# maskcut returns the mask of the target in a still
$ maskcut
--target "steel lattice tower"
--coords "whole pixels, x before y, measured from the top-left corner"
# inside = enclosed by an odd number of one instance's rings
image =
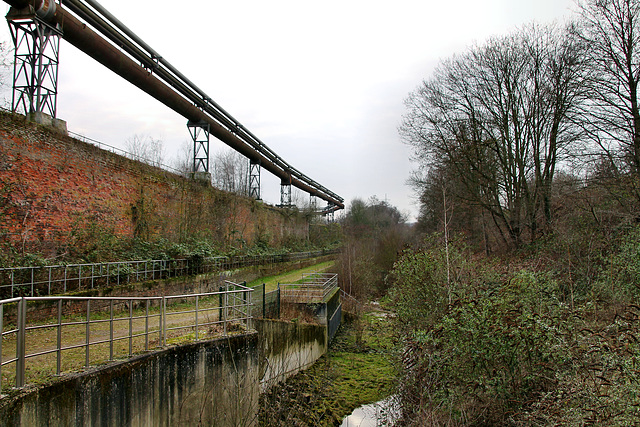
[[[57,111],[57,92],[59,53],[61,30],[48,24],[35,14],[24,14],[15,11],[7,15],[7,19],[10,29],[15,49],[13,83],[12,108],[13,112],[22,112],[26,115],[34,113],[43,113],[55,118]]]

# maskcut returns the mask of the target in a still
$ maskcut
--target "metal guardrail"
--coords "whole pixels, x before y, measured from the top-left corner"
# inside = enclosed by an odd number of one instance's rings
[[[348,312],[356,312],[363,307],[363,303],[358,300],[348,293],[341,289],[341,299],[344,310]]]
[[[83,358],[84,367],[113,360],[117,354],[130,357],[135,351],[145,351],[166,346],[169,339],[192,334],[196,341],[205,333],[226,335],[233,330],[248,330],[251,326],[251,297],[252,288],[226,281],[220,292],[154,297],[72,297],[68,296],[46,297],[22,297],[0,300],[0,391],[2,378],[15,374],[15,387],[24,387],[29,367],[34,375],[51,375],[54,364],[57,376],[64,370],[66,357],[72,370],[79,368],[79,358]],[[29,321],[29,312],[36,310],[49,310],[55,322]],[[15,353],[9,349],[15,347]]]
[[[249,266],[268,265],[305,259],[336,253],[340,250],[321,250],[295,253],[252,256],[239,256],[160,260],[153,260],[76,264],[65,264],[45,266],[0,268],[0,297],[11,298],[18,296],[28,296],[32,297],[62,294],[70,292],[151,280],[156,280],[194,274],[201,274],[235,269]]]
[[[303,274],[300,283],[290,284],[279,284],[279,288],[281,293],[281,300],[288,302],[307,302],[311,303],[318,302],[325,302],[327,297],[338,287],[337,278],[337,274],[327,273],[311,273],[307,274]]]
[[[330,317],[327,322],[328,334],[329,341],[333,340],[334,337],[341,323],[342,317],[342,304],[339,304],[335,311]]]
[[[251,300],[252,314],[253,318],[280,318],[280,292],[278,288],[272,291],[266,292],[266,286],[264,283],[259,285],[254,286],[254,290],[251,294]]]

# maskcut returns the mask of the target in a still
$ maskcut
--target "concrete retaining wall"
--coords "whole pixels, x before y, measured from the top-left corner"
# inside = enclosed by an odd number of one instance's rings
[[[261,349],[260,353],[264,367],[264,372],[261,383],[262,391],[310,366],[328,350],[327,328],[325,326],[293,322],[269,320],[256,320],[256,326],[260,340]]]
[[[80,374],[67,375],[50,385],[25,390],[0,400],[0,419],[3,425],[17,426],[54,425],[111,426],[150,426],[185,425],[245,426],[257,425],[258,400],[261,389],[309,366],[327,350],[326,327],[256,319],[256,328],[260,332],[169,348],[140,356]]]

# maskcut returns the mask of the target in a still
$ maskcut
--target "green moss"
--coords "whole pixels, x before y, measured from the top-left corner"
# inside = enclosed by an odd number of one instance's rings
[[[384,317],[367,314],[361,324],[365,326],[362,332],[364,344],[357,345],[355,339],[358,326],[356,322],[351,322],[342,326],[331,346],[330,351],[311,367],[291,378],[281,385],[275,387],[261,397],[261,426],[276,425],[284,420],[290,425],[305,425],[328,426],[339,425],[342,419],[359,406],[381,400],[394,393],[396,378],[391,359],[392,348],[390,322]]]

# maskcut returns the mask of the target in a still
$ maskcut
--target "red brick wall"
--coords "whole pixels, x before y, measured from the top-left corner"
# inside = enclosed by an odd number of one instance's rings
[[[24,117],[0,112],[0,243],[8,243],[20,249],[55,254],[62,246],[88,230],[110,233],[117,236],[130,237],[136,234],[149,239],[161,237],[174,241],[181,241],[192,237],[230,244],[237,244],[241,241],[250,244],[260,237],[276,246],[286,237],[305,238],[309,229],[306,221],[298,215],[290,215],[250,199],[232,195],[182,177],[112,153],[69,137],[59,135],[43,127],[25,121]]]

